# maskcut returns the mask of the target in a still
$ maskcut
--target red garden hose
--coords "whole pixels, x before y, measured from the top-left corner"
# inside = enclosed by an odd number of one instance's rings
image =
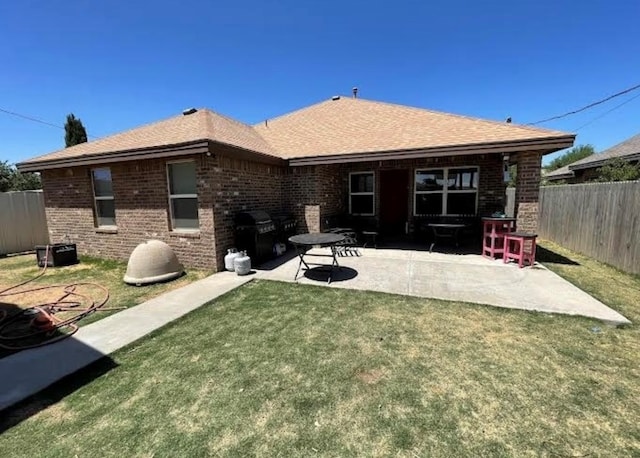
[[[78,329],[77,322],[94,312],[112,310],[103,308],[109,298],[109,291],[103,286],[98,284],[83,282],[64,285],[51,285],[22,289],[18,289],[42,277],[47,270],[49,250],[47,245],[43,268],[35,277],[0,291],[0,297],[5,297],[26,294],[49,289],[63,289],[63,294],[54,300],[23,309],[11,315],[6,310],[0,310],[0,348],[15,351],[37,347],[59,341],[73,335]],[[76,291],[79,286],[88,286],[100,289],[103,293],[101,300],[97,301],[86,295]],[[61,312],[67,313],[63,319],[55,315]]]

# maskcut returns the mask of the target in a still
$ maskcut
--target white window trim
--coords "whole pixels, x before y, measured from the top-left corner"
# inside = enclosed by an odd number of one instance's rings
[[[198,194],[171,194],[171,188],[169,168],[171,164],[186,163],[190,162],[195,163],[194,159],[186,159],[182,160],[166,161],[166,174],[167,184],[168,202],[170,219],[169,223],[171,232],[197,233],[200,232],[200,228],[178,228],[174,226],[174,219],[172,201],[173,199],[188,198],[195,198],[198,203]],[[199,226],[200,223],[199,218],[199,208],[198,210],[197,217]],[[197,174],[196,176],[196,187],[197,185]]]
[[[478,207],[480,180],[480,166],[458,166],[454,167],[442,167],[420,168],[414,170],[413,216],[423,216],[417,213],[417,196],[425,194],[442,194],[442,214],[433,216],[467,216],[469,215],[457,214],[447,214],[447,195],[450,193],[454,194],[457,193],[475,193],[475,215],[478,211]],[[460,170],[463,169],[475,169],[478,177],[478,187],[474,190],[449,190],[446,185],[448,181],[448,175],[450,170]],[[444,171],[443,178],[445,185],[442,190],[432,191],[417,191],[417,176],[419,172],[427,172],[435,170],[440,170]]]
[[[356,216],[375,216],[376,204],[375,198],[376,182],[376,177],[374,171],[359,171],[357,172],[350,172],[349,175],[348,187],[349,193],[349,214]],[[351,177],[354,175],[372,175],[373,179],[373,190],[370,192],[351,192]],[[368,195],[372,196],[373,204],[373,213],[352,213],[352,196],[357,196],[359,195]]]
[[[114,201],[113,190],[111,196],[96,196],[94,175],[93,170],[108,169],[111,177],[112,188],[113,186],[113,179],[111,175],[111,167],[95,167],[90,169],[91,180],[92,186],[92,190],[95,219],[95,228],[105,228],[109,229],[113,228],[117,228],[117,219],[115,225],[101,225],[99,222],[99,218],[100,218],[98,210],[97,201],[104,200],[104,201],[109,200]],[[114,221],[115,219],[115,204],[114,206]]]

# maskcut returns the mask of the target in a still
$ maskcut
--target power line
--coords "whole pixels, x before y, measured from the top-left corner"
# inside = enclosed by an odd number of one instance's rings
[[[15,112],[1,108],[0,107],[0,112],[2,112],[14,116],[27,120],[35,122],[52,127],[60,129],[65,130],[66,127],[55,124],[33,117]],[[92,138],[97,138],[97,137],[87,134],[87,137]]]
[[[619,104],[607,111],[596,117],[592,119],[586,123],[575,129],[576,132],[605,116],[619,108],[636,99],[640,97],[640,94],[638,94],[633,97],[632,97],[625,101]]]
[[[576,110],[571,111],[560,115],[555,116],[535,122],[526,125],[535,125],[562,118],[584,111],[588,109],[606,102],[612,99],[620,96],[640,88],[640,84],[634,86],[624,90],[600,100],[596,101]]]

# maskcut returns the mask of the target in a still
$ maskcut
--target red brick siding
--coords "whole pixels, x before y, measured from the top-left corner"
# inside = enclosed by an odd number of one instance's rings
[[[321,190],[319,168],[314,166],[304,166],[302,167],[292,167],[288,169],[283,181],[283,202],[285,207],[294,214],[298,222],[300,232],[319,232],[321,227],[320,214],[320,205],[323,200]]]
[[[217,266],[214,256],[203,256],[202,253],[212,253],[214,244],[212,201],[210,186],[211,160],[205,156],[193,156],[196,163],[200,232],[196,235],[183,235],[170,230],[166,168],[166,160],[162,159],[106,164],[111,170],[116,212],[117,233],[105,233],[95,227],[92,186],[89,167],[81,167],[43,171],[42,178],[48,224],[52,243],[68,239],[77,244],[80,253],[126,261],[134,248],[141,242],[151,239],[159,239],[171,245],[181,262],[187,266],[215,270]]]
[[[515,200],[515,213],[517,221],[516,223],[518,231],[531,232],[537,232],[539,209],[539,190],[541,175],[541,163],[542,153],[538,152],[520,152],[515,155],[517,170]]]
[[[294,167],[288,176],[289,182],[286,186],[293,198],[294,207],[299,210],[308,205],[319,206],[320,213],[319,217],[322,222],[329,216],[348,213],[348,177],[350,172],[365,171],[373,171],[376,176],[375,183],[376,187],[375,200],[376,215],[379,215],[380,205],[380,170],[405,169],[409,171],[410,177],[409,197],[406,203],[410,222],[413,220],[414,172],[418,169],[475,166],[479,168],[478,215],[490,214],[497,210],[503,210],[506,203],[505,194],[506,185],[503,181],[503,163],[501,154],[485,154],[487,155],[459,156],[352,163],[312,167]]]
[[[502,160],[500,155],[465,156],[299,167],[284,167],[235,158],[233,149],[212,145],[210,157],[202,155],[194,156],[197,166],[200,234],[190,237],[171,232],[168,205],[166,164],[171,158],[108,164],[112,173],[118,233],[102,233],[95,228],[90,174],[87,167],[44,171],[42,175],[49,228],[53,242],[69,239],[77,243],[81,253],[126,260],[137,244],[152,238],[163,240],[172,246],[183,263],[188,266],[217,270],[222,270],[225,250],[234,245],[233,220],[238,211],[252,209],[271,211],[290,210],[297,216],[300,232],[321,230],[325,217],[346,213],[348,209],[348,172],[371,170],[377,174],[384,169],[408,169],[412,178],[415,169],[461,166],[480,166],[479,214],[486,214],[503,207],[505,186],[502,180]],[[413,177],[407,205],[409,215],[413,215]],[[379,177],[376,177],[376,214],[379,213]]]
[[[215,250],[219,265],[223,266],[223,259],[227,249],[235,246],[234,233],[234,218],[237,213],[244,210],[263,210],[269,212],[287,209],[283,204],[283,179],[286,169],[282,167],[244,160],[235,159],[227,155],[221,155],[217,153],[217,166],[213,168],[211,179],[214,198],[214,215],[216,239]]]

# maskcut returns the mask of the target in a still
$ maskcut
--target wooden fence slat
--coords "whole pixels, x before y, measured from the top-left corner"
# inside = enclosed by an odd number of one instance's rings
[[[640,181],[612,183],[593,183],[542,187],[540,193],[539,233],[541,237],[554,241],[568,248],[612,265],[628,272],[640,274]]]

